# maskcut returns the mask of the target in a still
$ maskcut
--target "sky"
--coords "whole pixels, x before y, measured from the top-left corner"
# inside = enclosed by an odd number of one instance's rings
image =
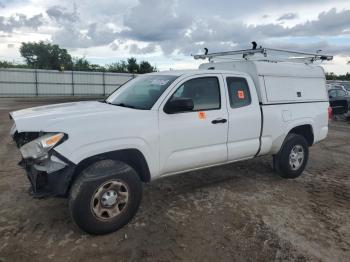
[[[103,65],[125,59],[132,56],[140,60],[148,60],[160,70],[197,68],[201,61],[195,61],[190,54],[203,53],[203,48],[207,47],[210,52],[251,48],[250,42],[255,41],[264,47],[288,49],[314,52],[321,49],[323,53],[335,56],[333,61],[324,65],[326,71],[344,74],[350,71],[350,38],[350,0],[344,0],[248,0],[244,1],[226,0],[127,0],[74,0],[0,0],[0,60],[23,62],[19,52],[20,42],[49,41],[69,50],[73,56],[87,58],[90,62]]]

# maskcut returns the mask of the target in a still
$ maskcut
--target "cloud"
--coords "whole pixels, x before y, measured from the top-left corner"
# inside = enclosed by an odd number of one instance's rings
[[[55,23],[58,28],[53,34],[52,37],[53,42],[57,43],[62,46],[66,48],[87,48],[97,46],[107,45],[113,42],[116,38],[116,33],[108,25],[96,22],[90,23],[86,23],[79,15],[77,6],[74,4],[72,12],[65,7],[55,5],[47,9],[46,12],[51,20]]]
[[[102,24],[98,23],[93,23],[89,25],[87,33],[87,36],[94,45],[99,46],[108,44],[112,42],[116,39],[116,34],[117,33],[113,32],[112,28],[108,28],[108,27]]]
[[[293,35],[300,36],[306,36],[325,35],[323,36],[335,35],[350,34],[350,10],[344,10],[337,12],[336,8],[333,8],[327,12],[323,12],[319,14],[317,20],[309,21],[297,25],[290,30]]]
[[[198,7],[198,12],[194,11],[191,16],[183,7],[182,0],[141,0],[132,7],[126,10],[122,16],[109,15],[98,19],[87,19],[85,14],[76,5],[71,11],[64,7],[55,5],[47,9],[47,14],[51,20],[58,28],[52,36],[52,40],[66,48],[86,48],[100,46],[107,46],[114,51],[120,50],[121,44],[131,40],[142,43],[141,45],[134,43],[124,46],[125,51],[133,55],[141,55],[153,53],[159,48],[165,55],[180,54],[190,55],[188,54],[202,52],[203,47],[208,47],[212,51],[228,50],[239,48],[249,48],[251,40],[257,41],[259,45],[270,45],[276,43],[276,39],[280,39],[280,43],[293,41],[293,37],[317,37],[345,35],[350,33],[350,10],[344,10],[338,11],[334,8],[328,11],[321,12],[316,19],[303,22],[289,27],[276,23],[263,23],[255,25],[245,23],[241,20],[235,19],[229,19],[216,15],[215,11],[210,17],[202,13],[203,7]],[[297,14],[292,12],[280,15],[278,21],[297,18]],[[342,51],[343,46],[339,45],[334,48],[324,43],[320,47],[338,52]],[[294,45],[295,48],[302,50],[302,46]],[[211,2],[207,2],[208,8],[212,6]],[[189,0],[189,6],[194,3]],[[119,19],[123,24],[118,24]],[[317,39],[311,42],[317,43]],[[272,4],[268,1],[267,5]],[[120,30],[116,30],[119,26]]]
[[[211,52],[241,48],[250,48],[250,42],[254,40],[260,45],[279,46],[288,45],[301,38],[307,38],[311,49],[315,50],[312,45],[339,53],[348,50],[344,45],[330,45],[327,39],[331,36],[338,37],[350,34],[350,10],[338,10],[334,8],[320,13],[315,19],[302,22],[302,8],[323,5],[328,7],[330,3],[336,6],[335,2],[328,0],[292,0],[265,0],[263,6],[259,0],[245,1],[238,3],[228,0],[223,0],[220,5],[210,0],[204,0],[200,2],[193,0],[103,0],[99,1],[79,0],[76,5],[69,0],[48,0],[44,16],[41,14],[31,17],[22,14],[9,17],[0,16],[0,33],[12,33],[15,28],[18,33],[22,27],[26,27],[40,30],[44,22],[48,26],[42,29],[45,35],[50,34],[53,42],[69,49],[98,47],[105,46],[110,50],[123,52],[133,55],[144,55],[161,51],[167,56],[202,52],[203,47],[208,47]],[[270,22],[275,15],[281,5],[288,7],[289,13],[280,13],[276,21]],[[258,24],[249,24],[247,18],[253,17],[261,19]],[[293,26],[282,21],[296,19],[298,12],[300,20],[291,21]],[[292,48],[304,49],[302,45],[294,44]]]
[[[298,16],[296,13],[288,13],[281,15],[277,20],[277,21],[290,20],[296,19]]]
[[[79,19],[79,17],[77,13],[77,8],[75,4],[74,3],[73,11],[68,11],[66,7],[58,6],[53,6],[47,9],[46,12],[47,14],[50,18],[60,22],[72,22],[70,23],[77,22]]]
[[[128,29],[122,31],[121,35],[135,40],[152,42],[159,41],[163,41],[171,39],[177,39],[183,36],[186,31],[187,26],[191,25],[191,17],[184,14],[178,10],[175,0],[140,0],[140,4],[131,9],[130,13],[124,16],[124,24]]]
[[[31,17],[27,17],[26,15],[22,14],[16,14],[9,17],[0,16],[0,31],[10,33],[14,31],[12,30],[23,28],[31,28],[35,30],[37,30],[42,24],[43,26],[43,15],[41,14],[35,15]]]
[[[138,4],[129,11],[123,18],[123,24],[126,28],[116,35],[119,39],[129,39],[147,43],[151,43],[160,47],[164,54],[169,55],[175,52],[185,54],[195,53],[204,47],[209,47],[212,51],[251,47],[249,43],[253,40],[263,42],[270,39],[279,38],[306,36],[323,36],[348,34],[347,29],[350,29],[350,10],[344,10],[338,11],[335,9],[320,13],[317,19],[304,22],[291,27],[287,27],[277,23],[272,23],[253,25],[245,23],[237,19],[227,19],[222,16],[215,15],[218,7],[214,7],[211,1],[205,1],[195,8],[189,8],[195,3],[189,0],[185,6],[182,0],[159,1],[153,0],[140,0]],[[132,53],[139,54],[150,53],[154,52],[154,48],[148,48],[140,49],[137,45],[133,45],[129,48]],[[295,19],[299,16],[295,13],[288,13],[281,15],[278,19],[279,21]],[[209,10],[213,13],[208,17],[203,10]],[[272,1],[267,1],[266,5],[272,5]],[[280,0],[287,5],[288,1]],[[242,2],[242,6],[249,6]],[[301,3],[304,1],[297,1],[295,2]],[[183,6],[189,7],[185,10]],[[190,16],[188,11],[192,10]],[[309,1],[315,3],[318,1]]]
[[[222,19],[219,17],[194,18],[183,23],[179,26],[174,26],[168,29],[173,33],[169,36],[164,38],[153,34],[149,34],[145,37],[145,33],[139,34],[146,29],[142,22],[138,23],[135,20],[132,28],[131,26],[128,36],[133,35],[135,40],[152,42],[159,45],[165,54],[170,54],[176,50],[181,53],[187,54],[197,52],[204,47],[209,47],[212,51],[225,50],[235,48],[245,48],[250,47],[249,43],[253,40],[263,43],[270,39],[292,37],[306,36],[310,37],[314,36],[345,35],[350,33],[350,10],[343,10],[338,12],[335,8],[328,11],[320,13],[317,19],[298,24],[291,27],[286,27],[282,25],[274,23],[254,25],[250,25],[239,21]],[[167,23],[163,24],[160,18],[157,27],[157,32],[166,32],[168,30]],[[173,16],[179,17],[177,14]],[[175,25],[180,25],[176,22]],[[164,33],[163,36],[168,35]]]
[[[111,43],[109,47],[114,51],[117,51],[119,49],[119,45],[117,43],[113,42],[114,43]]]
[[[137,54],[135,55],[144,54],[152,53],[156,51],[156,45],[152,43],[144,47],[140,47],[136,44],[131,44],[129,47],[129,52],[132,54]]]
[[[117,34],[115,33],[109,28],[104,25],[96,23],[91,23],[83,32],[80,28],[74,24],[62,26],[58,31],[53,34],[52,39],[54,43],[61,45],[66,48],[86,48],[111,44],[116,38]]]
[[[26,27],[32,28],[34,29],[38,29],[42,24],[43,26],[43,15],[41,14],[37,14],[39,15],[36,15],[23,21],[23,26]]]
[[[349,0],[292,0],[257,0],[241,1],[223,0],[219,1],[207,0],[177,0],[177,6],[181,7],[181,12],[193,17],[200,16],[204,18],[219,16],[224,19],[232,20],[233,19],[242,20],[242,18],[254,15],[260,16],[268,12],[274,12],[280,10],[296,10],[307,6],[312,8],[314,6],[318,7],[327,4],[332,4],[336,7],[337,2],[345,2]]]

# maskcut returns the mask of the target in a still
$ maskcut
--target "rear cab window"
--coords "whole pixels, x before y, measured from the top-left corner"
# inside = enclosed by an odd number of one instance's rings
[[[246,79],[242,77],[226,77],[226,81],[228,90],[230,105],[231,108],[239,108],[244,107],[250,105],[252,101],[250,92],[248,84]]]

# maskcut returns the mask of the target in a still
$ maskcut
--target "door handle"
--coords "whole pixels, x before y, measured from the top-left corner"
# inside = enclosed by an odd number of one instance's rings
[[[227,119],[219,118],[214,120],[213,119],[212,124],[226,123],[227,121]]]

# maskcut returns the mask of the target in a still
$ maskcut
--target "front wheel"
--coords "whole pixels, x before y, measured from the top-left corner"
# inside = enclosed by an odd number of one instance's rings
[[[76,224],[87,233],[100,235],[110,233],[120,228],[130,221],[137,211],[141,200],[142,192],[142,187],[141,182],[135,170],[131,167],[123,162],[111,160],[103,160],[98,162],[94,163],[84,170],[75,182],[70,192],[69,201],[69,207],[71,215]]]
[[[295,178],[301,175],[305,168],[308,160],[309,151],[308,144],[306,140],[303,136],[296,134],[289,134],[284,142],[283,146],[278,154],[274,156],[274,167],[281,177],[288,178]]]

